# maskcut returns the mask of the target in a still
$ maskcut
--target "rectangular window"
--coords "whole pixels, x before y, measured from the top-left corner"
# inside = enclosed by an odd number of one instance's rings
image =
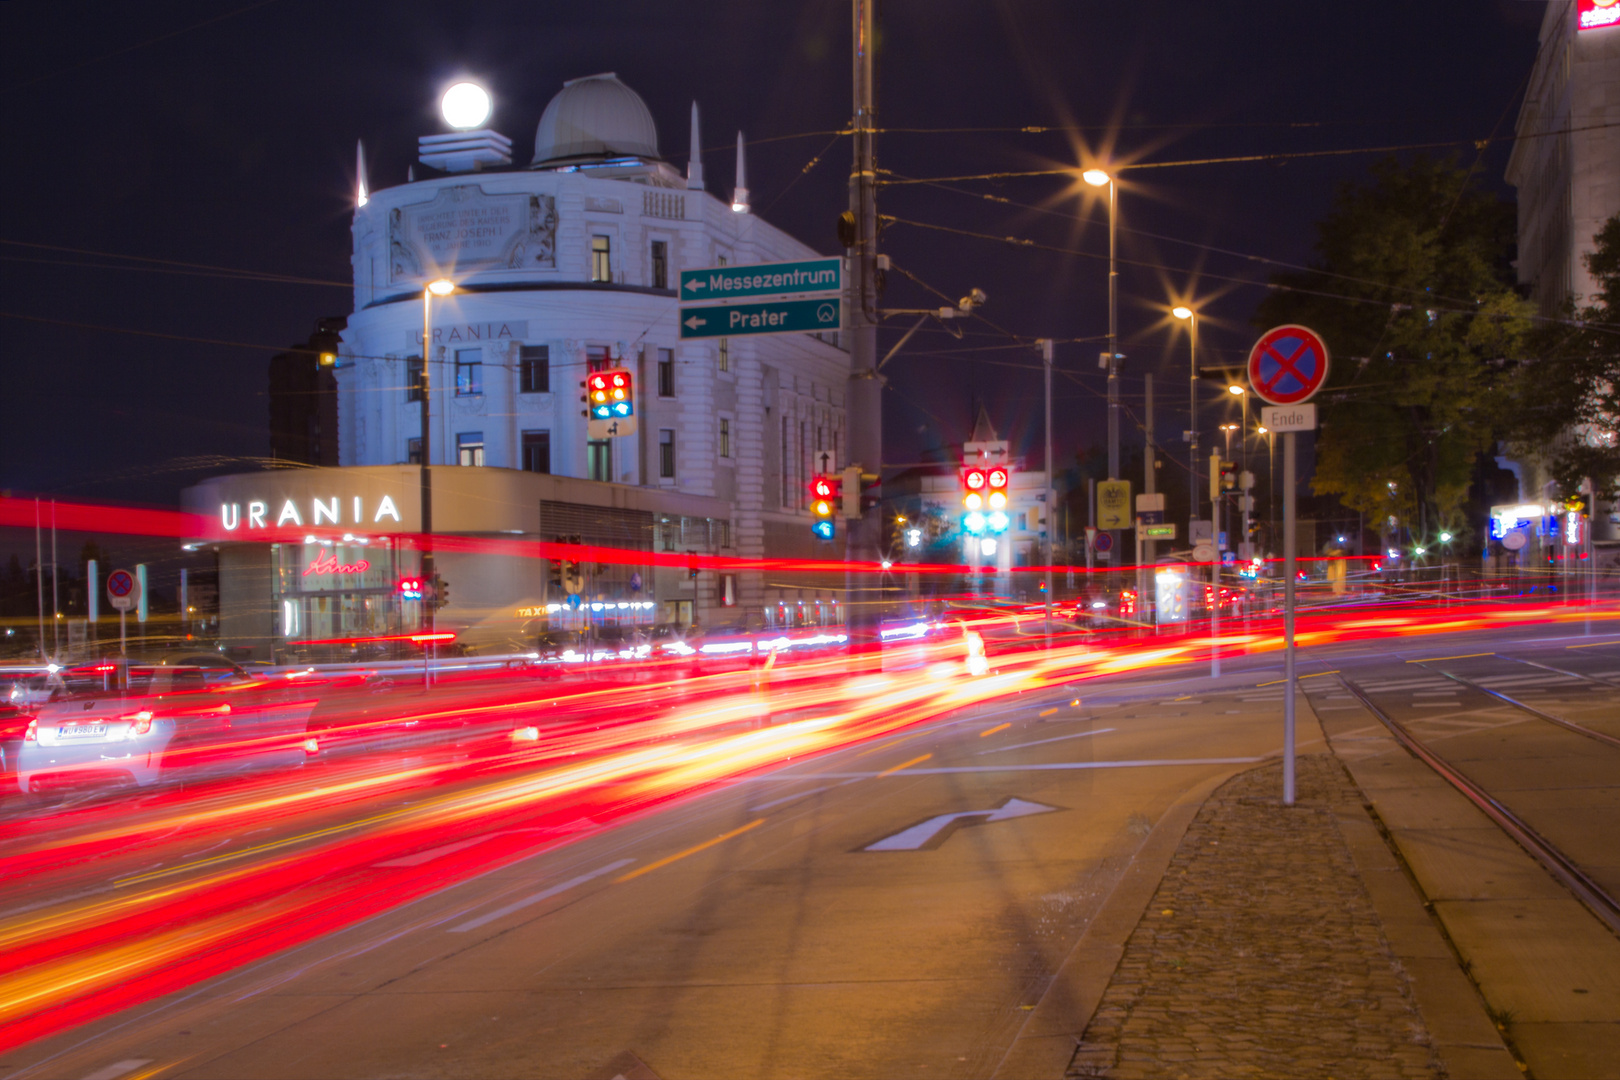
[[[551,473],[551,441],[549,429],[538,431],[523,431],[521,435],[522,469],[529,472],[547,474]]]
[[[587,356],[587,374],[598,372],[614,366],[610,351],[607,346],[587,346],[586,352]]]
[[[594,481],[611,482],[613,478],[612,467],[612,447],[611,440],[590,440],[587,445],[589,478]]]
[[[728,548],[732,547],[731,538],[731,523],[729,519],[718,519],[711,522],[711,535],[713,544],[717,548]]]
[[[675,432],[671,429],[661,429],[659,434],[660,472],[660,478],[674,479],[676,475],[675,468]]]
[[[730,372],[729,338],[718,338],[718,370],[722,372]]]
[[[482,348],[456,349],[455,358],[456,396],[482,395]]]
[[[596,282],[612,282],[610,237],[605,235],[593,235],[591,239],[591,281]]]
[[[458,462],[460,466],[483,466],[485,462],[485,452],[484,437],[482,432],[470,432],[457,434]]]
[[[411,438],[407,440],[407,464],[422,465],[422,440],[418,437],[416,438]]]
[[[668,288],[668,249],[666,241],[654,240],[651,244],[651,287],[662,289]]]
[[[549,392],[549,347],[544,345],[534,346],[520,346],[520,393],[542,393]]]
[[[675,364],[672,349],[659,349],[657,364],[658,396],[665,398],[673,398],[675,394]]]
[[[726,418],[719,418],[719,457],[726,458],[731,458],[731,437],[730,420]]]
[[[405,381],[408,403],[420,402],[422,398],[422,360],[420,356],[405,357]]]

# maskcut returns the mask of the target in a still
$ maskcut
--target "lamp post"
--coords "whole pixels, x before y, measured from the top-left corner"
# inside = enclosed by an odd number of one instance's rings
[[[1193,522],[1199,518],[1200,501],[1198,491],[1199,458],[1198,451],[1197,398],[1198,382],[1196,360],[1197,328],[1197,312],[1184,305],[1173,308],[1172,313],[1175,318],[1189,322],[1190,335],[1189,339],[1190,391],[1188,440],[1190,445],[1189,456],[1190,479],[1189,484],[1190,511],[1188,538],[1192,542]]]
[[[1108,419],[1108,464],[1110,481],[1119,478],[1119,355],[1117,349],[1117,298],[1116,229],[1117,185],[1113,177],[1103,169],[1093,168],[1082,172],[1082,179],[1091,186],[1108,188],[1109,265],[1108,284],[1107,381]]]
[[[435,630],[436,584],[431,536],[432,532],[432,512],[430,414],[431,385],[430,364],[432,338],[431,329],[431,300],[433,296],[447,296],[455,291],[455,283],[447,279],[439,279],[426,284],[423,293],[423,339],[420,381],[421,423],[419,468],[420,486],[421,575],[428,587],[424,596],[426,631],[430,634]],[[424,686],[431,685],[430,661],[433,649],[433,641],[427,640],[424,650]]]
[[[1248,415],[1248,397],[1244,387],[1235,383],[1228,386],[1228,392],[1239,398],[1242,403],[1242,417],[1239,444],[1239,501],[1242,512],[1242,529],[1241,538],[1237,546],[1240,557],[1245,554],[1250,532],[1250,487],[1246,486],[1243,478],[1249,475],[1247,467]]]

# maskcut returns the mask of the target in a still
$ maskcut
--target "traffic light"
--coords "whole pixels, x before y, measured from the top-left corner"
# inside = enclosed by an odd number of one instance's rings
[[[625,419],[634,415],[632,374],[626,369],[608,369],[590,374],[587,380],[588,398],[591,418],[597,420]]]
[[[838,510],[840,481],[826,475],[818,475],[811,482],[810,486],[812,516],[816,519],[812,526],[812,532],[815,537],[822,540],[833,540],[835,533],[835,524],[834,517]]]
[[[449,583],[435,573],[433,589],[433,595],[436,607],[449,606]]]
[[[1010,520],[1007,510],[1009,503],[1010,469],[1004,466],[995,466],[985,470],[986,488],[987,526],[992,533],[1005,532],[1009,526]]]
[[[857,464],[844,468],[838,481],[840,500],[840,516],[847,520],[859,519],[863,515],[861,469]]]
[[[402,600],[421,600],[425,593],[425,582],[419,577],[404,577],[398,583],[397,588]]]
[[[1222,493],[1237,487],[1236,465],[1232,462],[1222,460],[1218,453],[1211,453],[1209,465],[1209,478],[1210,498],[1214,500],[1219,498]]]
[[[987,525],[987,520],[984,513],[987,485],[987,470],[979,467],[968,467],[961,472],[962,502],[965,512],[963,519],[963,527],[972,535],[983,534]]]

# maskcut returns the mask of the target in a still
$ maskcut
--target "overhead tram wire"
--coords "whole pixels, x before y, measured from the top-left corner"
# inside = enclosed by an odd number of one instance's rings
[[[1295,151],[1182,160],[1178,161],[1125,163],[1112,167],[1118,173],[1199,165],[1285,161],[1378,153],[1387,153],[1468,146],[1479,149],[1494,143],[1508,143],[1537,138],[1565,135],[1620,126],[1620,121],[1550,131],[1477,139],[1463,139],[1313,151]],[[1078,165],[1038,170],[1013,170],[928,178],[877,180],[879,186],[890,187],[922,184],[1062,175],[1072,177],[1078,173]]]

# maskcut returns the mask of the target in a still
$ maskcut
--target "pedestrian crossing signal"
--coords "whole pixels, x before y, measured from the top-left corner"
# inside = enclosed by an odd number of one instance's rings
[[[587,385],[591,419],[599,420],[625,419],[634,415],[632,375],[627,369],[610,369],[593,373],[588,377]]]

